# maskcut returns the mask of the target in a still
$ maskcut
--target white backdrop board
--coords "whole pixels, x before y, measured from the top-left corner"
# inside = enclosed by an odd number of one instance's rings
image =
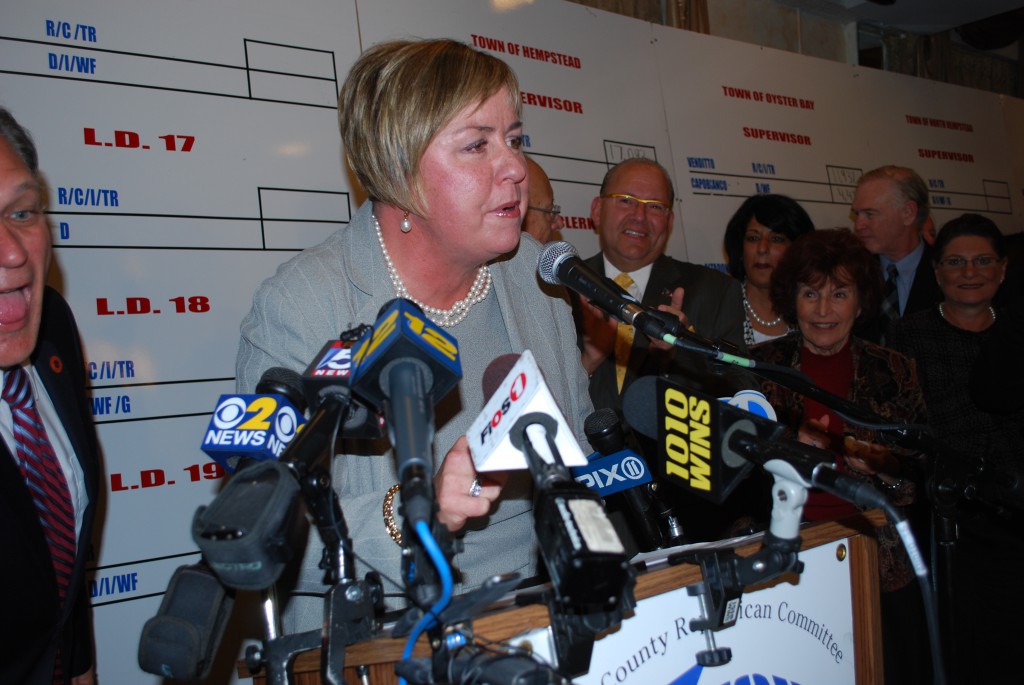
[[[140,626],[155,612],[173,568],[198,558],[188,530],[195,507],[208,503],[222,479],[198,446],[216,398],[233,389],[238,327],[257,284],[290,256],[347,223],[357,201],[343,168],[334,105],[337,89],[361,48],[394,36],[453,37],[504,58],[521,77],[528,150],[548,172],[568,223],[562,234],[587,257],[598,249],[589,219],[590,203],[608,166],[631,155],[655,158],[673,174],[679,198],[669,254],[699,262],[720,263],[723,226],[745,195],[760,191],[785,192],[803,202],[819,226],[846,225],[851,185],[861,170],[892,162],[915,166],[932,185],[938,223],[969,209],[983,212],[1008,232],[1020,230],[1024,149],[1023,103],[981,92],[846,66],[657,26],[555,0],[540,0],[511,9],[478,0],[192,0],[167,4],[148,0],[7,0],[0,12],[0,101],[35,135],[48,188],[56,257],[51,282],[69,298],[83,333],[104,460],[102,537],[90,582],[98,639],[98,667],[103,685],[132,685],[159,680],[140,673],[135,662]]]
[[[1020,183],[1014,181],[999,95],[775,51],[748,44],[691,34],[677,41],[677,33],[657,26],[657,47],[680,201],[690,260],[703,263],[723,263],[722,240],[727,220],[748,195],[768,192],[785,194],[799,201],[819,228],[850,226],[849,210],[857,178],[864,172],[887,163],[913,167],[928,184],[937,227],[966,211],[979,212],[991,217],[1006,233],[1020,231],[1021,222]]]
[[[73,4],[57,1],[5,3],[0,51],[0,99],[35,136],[49,190],[56,258],[53,279],[74,308],[85,341],[94,398],[93,408],[104,455],[105,484],[101,544],[91,580],[101,682],[109,684],[156,681],[138,670],[136,653],[141,624],[155,613],[173,569],[198,557],[188,531],[195,508],[210,501],[221,472],[198,448],[218,394],[233,391],[238,329],[257,284],[295,251],[318,242],[350,218],[350,190],[341,169],[335,109],[339,78],[360,53],[354,4],[309,0],[286,3],[214,2],[165,3],[92,0]]]

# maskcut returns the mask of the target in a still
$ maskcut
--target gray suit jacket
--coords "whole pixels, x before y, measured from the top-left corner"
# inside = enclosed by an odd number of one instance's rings
[[[372,205],[367,203],[354,215],[350,224],[331,235],[327,240],[281,265],[276,274],[258,287],[251,310],[241,324],[241,340],[236,363],[238,390],[251,393],[265,369],[276,365],[303,371],[327,340],[360,323],[374,323],[380,307],[395,296],[372,223]],[[569,304],[563,291],[543,292],[535,272],[540,245],[525,234],[515,255],[492,264],[493,291],[506,330],[493,332],[493,351],[487,359],[462,359],[464,376],[459,392],[469,383],[479,388],[485,365],[504,351],[532,351],[554,396],[585,447],[582,422],[593,409],[587,393],[587,377],[581,366]],[[362,454],[337,456],[331,470],[357,554],[392,578],[399,578],[399,547],[388,537],[381,513],[384,494],[398,480],[387,440],[355,447]],[[529,488],[509,488],[485,526],[464,535],[465,551],[454,560],[464,574],[464,590],[477,585],[491,574],[514,571],[530,574],[536,569]],[[434,446],[436,467],[483,406],[471,407],[438,428]],[[316,567],[322,545],[314,539],[307,549],[298,589],[322,593],[321,572]],[[322,618],[319,603],[313,602],[287,627],[291,630],[318,626]],[[388,586],[385,591],[397,592],[399,588]]]

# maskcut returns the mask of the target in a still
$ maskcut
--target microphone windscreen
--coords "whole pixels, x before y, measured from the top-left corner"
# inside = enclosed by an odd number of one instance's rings
[[[188,682],[205,680],[208,676],[227,622],[233,608],[234,596],[224,588],[210,570],[201,565],[179,567],[173,574],[157,615],[147,621],[143,628],[139,643],[138,662],[143,671],[151,674]]]
[[[557,275],[557,267],[565,258],[574,257],[578,254],[574,246],[567,242],[561,241],[558,241],[547,244],[539,256],[538,261],[538,272],[542,280],[550,284],[556,285],[560,285],[561,282]]]
[[[610,455],[625,449],[625,435],[620,418],[615,410],[610,408],[602,408],[594,411],[586,419],[584,423],[584,432],[593,449],[603,455]]]
[[[307,404],[302,389],[302,376],[294,370],[282,367],[271,367],[263,373],[256,387],[256,394],[278,394],[283,396],[287,399],[301,412],[306,412]]]
[[[623,410],[626,421],[633,430],[649,438],[658,439],[658,430],[656,388],[657,376],[641,376],[632,382],[623,396]]]
[[[513,353],[508,353],[499,356],[492,360],[485,370],[482,379],[483,398],[485,402],[494,394],[502,382],[508,375],[519,359],[521,355]]]

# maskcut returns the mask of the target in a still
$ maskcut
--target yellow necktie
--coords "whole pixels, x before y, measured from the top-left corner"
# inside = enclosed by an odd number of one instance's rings
[[[621,393],[631,347],[634,336],[634,329],[632,325],[620,321],[617,326],[615,348],[616,374],[618,391]],[[635,284],[632,278],[627,273],[620,273],[614,280],[616,284],[633,294],[631,289]]]

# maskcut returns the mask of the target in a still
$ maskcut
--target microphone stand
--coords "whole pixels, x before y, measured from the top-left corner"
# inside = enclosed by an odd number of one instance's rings
[[[619,541],[620,553],[591,549],[585,541],[580,543],[576,517],[587,515],[572,505],[587,502],[582,508],[591,510],[598,525],[602,516],[607,531],[617,538],[598,495],[572,480],[554,442],[558,424],[546,414],[533,412],[520,417],[509,433],[513,444],[523,452],[534,482],[534,521],[540,550],[551,579],[551,589],[540,594],[548,608],[559,673],[569,678],[588,672],[596,635],[620,624],[623,617],[636,606],[633,591],[636,576]],[[542,426],[545,439],[541,443],[551,457],[550,464],[541,455],[530,428]]]
[[[432,653],[431,657],[404,659],[396,664],[396,673],[409,682],[421,685],[437,685],[462,682],[477,682],[492,685],[541,685],[564,682],[560,675],[524,653],[511,652],[504,653],[478,647],[470,643],[472,619],[516,586],[519,582],[519,574],[511,573],[488,578],[480,587],[455,599],[438,617],[437,625],[430,629]]]
[[[689,628],[704,633],[707,649],[696,653],[696,660],[701,666],[711,667],[727,664],[733,656],[729,647],[717,647],[713,633],[734,625],[738,617],[742,593],[746,588],[769,581],[791,572],[801,574],[805,565],[798,558],[801,541],[798,531],[809,484],[789,463],[779,460],[770,460],[764,468],[773,474],[771,525],[764,535],[761,549],[748,557],[741,557],[731,550],[722,550],[672,555],[667,559],[671,565],[686,562],[700,564],[703,582],[687,587],[688,596],[697,596],[701,609],[701,616],[690,621]]]
[[[289,445],[279,464],[287,468],[297,480],[308,510],[325,547],[320,566],[325,572],[325,584],[331,586],[325,595],[323,629],[273,637],[274,631],[268,623],[269,638],[259,646],[250,646],[246,652],[246,665],[255,672],[265,667],[270,685],[291,685],[290,665],[299,653],[321,647],[321,673],[323,682],[329,685],[346,685],[343,673],[345,647],[372,638],[380,629],[379,615],[383,607],[383,586],[377,574],[369,573],[364,580],[357,580],[351,540],[340,503],[332,486],[330,474],[322,459],[329,453],[351,400],[351,391],[347,386],[339,385],[321,391],[321,403],[305,428]]]
[[[928,493],[933,502],[934,560],[934,584],[939,600],[939,611],[943,635],[948,644],[957,644],[957,624],[954,614],[957,582],[954,562],[959,534],[957,522],[962,515],[964,503],[973,503],[983,510],[991,511],[994,516],[1002,516],[1010,512],[1024,510],[1024,497],[1021,493],[1021,474],[991,468],[984,459],[972,458],[941,445],[933,445],[936,452],[933,474],[928,483]],[[954,662],[956,654],[950,654],[949,661]],[[957,672],[953,662],[950,669]]]

